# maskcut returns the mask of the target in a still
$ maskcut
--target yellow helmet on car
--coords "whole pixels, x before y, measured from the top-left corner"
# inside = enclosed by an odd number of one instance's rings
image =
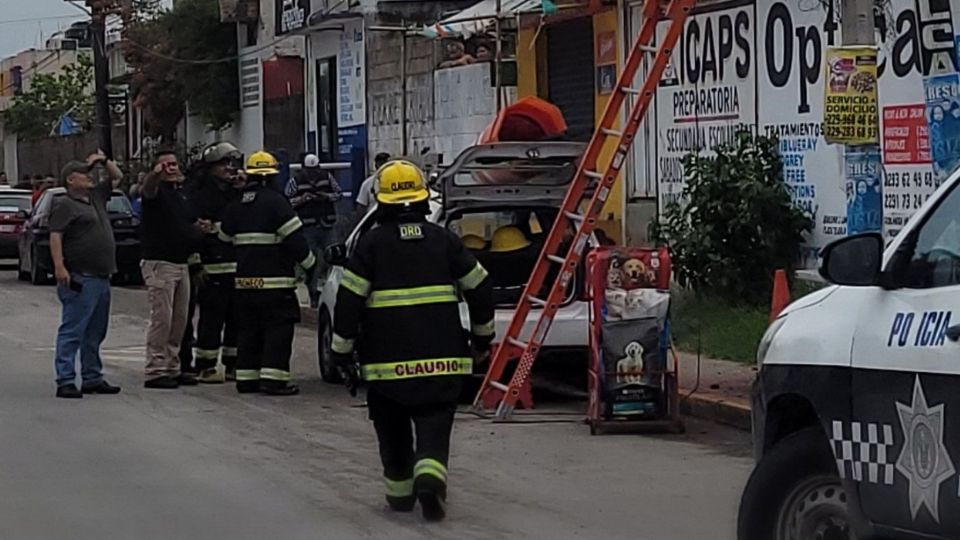
[[[517,251],[527,247],[531,244],[524,233],[516,226],[504,226],[495,231],[491,241],[491,246],[490,251],[499,253]]]
[[[429,192],[426,186],[424,173],[415,165],[409,161],[399,160],[394,160],[386,163],[377,173],[377,189],[376,198],[379,203],[390,205],[399,205],[420,202],[429,199]]]
[[[248,175],[266,176],[279,174],[279,164],[276,158],[271,154],[265,151],[258,151],[250,156],[247,161],[245,172]]]
[[[485,249],[486,245],[486,241],[481,237],[477,235],[473,234],[467,234],[462,237],[462,242],[466,248],[477,251]]]

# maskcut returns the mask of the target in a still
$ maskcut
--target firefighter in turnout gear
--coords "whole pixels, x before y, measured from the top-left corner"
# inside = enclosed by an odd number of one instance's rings
[[[246,170],[247,184],[242,188],[239,200],[232,202],[225,211],[219,234],[221,240],[234,244],[237,264],[234,299],[238,318],[239,352],[236,375],[237,388],[240,393],[260,392],[273,395],[293,395],[299,393],[298,387],[291,383],[290,365],[295,325],[300,321],[300,308],[296,293],[298,275],[309,272],[317,261],[309,250],[302,231],[302,223],[284,196],[269,186],[279,173],[277,160],[270,154],[262,151],[249,156]]]
[[[236,311],[234,307],[234,285],[237,267],[233,245],[220,239],[219,234],[225,210],[230,203],[239,198],[239,169],[243,167],[242,153],[230,142],[221,142],[209,145],[201,154],[202,166],[194,183],[190,198],[199,217],[212,223],[211,231],[203,238],[200,254],[202,269],[198,298],[199,316],[195,354],[198,378],[201,383],[222,383],[226,380],[235,380],[238,350],[237,345]],[[218,359],[223,363],[224,371],[217,370]]]
[[[369,415],[378,437],[388,504],[395,511],[412,511],[418,499],[426,520],[443,520],[447,485],[450,434],[464,376],[472,374],[473,359],[485,353],[494,337],[494,308],[490,281],[485,270],[455,234],[424,219],[430,208],[423,172],[407,161],[391,161],[378,170],[378,225],[360,239],[343,275],[337,298],[331,350],[353,393],[360,377],[367,383]],[[459,312],[459,292],[468,303],[472,330],[463,330]],[[360,369],[354,361],[354,348]]]

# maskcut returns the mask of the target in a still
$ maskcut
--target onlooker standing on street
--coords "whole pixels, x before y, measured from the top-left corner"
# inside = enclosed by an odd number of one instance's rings
[[[45,177],[35,178],[33,182],[33,191],[31,197],[31,202],[33,206],[35,206],[41,195],[48,189],[55,186],[55,179],[52,174]]]
[[[375,156],[374,163],[374,173],[365,180],[361,185],[357,194],[356,203],[358,212],[361,216],[365,214],[375,200],[375,185],[377,178],[376,172],[386,164],[391,158],[390,154],[386,153],[379,153]]]
[[[306,237],[310,251],[314,254],[318,261],[322,261],[323,250],[334,241],[334,230],[337,220],[335,204],[342,196],[342,190],[330,172],[321,169],[318,157],[312,154],[307,154],[304,159],[303,168],[287,185],[286,194],[303,224],[303,231]],[[319,263],[313,267],[313,272],[306,278],[311,308],[317,308],[319,301],[318,283],[325,271],[325,265]]]
[[[57,398],[81,398],[83,393],[116,394],[121,389],[104,381],[100,347],[106,336],[110,310],[110,276],[116,272],[115,243],[106,205],[111,196],[113,185],[122,176],[118,167],[99,152],[88,157],[87,163],[75,161],[66,164],[60,176],[61,183],[66,189],[66,194],[55,199],[49,220],[51,256],[58,284],[57,294],[62,306],[62,319],[57,336],[55,366],[57,381]],[[80,357],[82,385],[79,390],[76,385],[75,361],[79,352]],[[91,177],[102,164],[110,176],[97,182]]]
[[[141,264],[150,306],[150,322],[147,337],[145,388],[174,389],[181,385],[197,385],[195,376],[182,372],[179,352],[187,323],[190,293],[188,259],[196,250],[204,230],[209,230],[210,224],[197,220],[187,204],[182,188],[184,177],[180,170],[176,155],[171,150],[158,153],[154,168],[144,179],[142,190],[142,232],[141,245],[144,259]]]

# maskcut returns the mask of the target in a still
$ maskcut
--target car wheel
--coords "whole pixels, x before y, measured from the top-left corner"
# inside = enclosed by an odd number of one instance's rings
[[[738,540],[855,540],[855,536],[849,516],[846,495],[827,441],[819,427],[803,429],[786,437],[765,454],[752,473],[742,496],[738,520]]]
[[[331,346],[332,345],[333,327],[326,309],[321,308],[321,314],[319,319],[318,346],[318,361],[320,373],[322,380],[331,384],[341,384],[343,379],[339,371],[333,362]]]
[[[40,267],[37,254],[35,248],[31,251],[30,280],[33,285],[44,285],[47,281],[47,272]]]

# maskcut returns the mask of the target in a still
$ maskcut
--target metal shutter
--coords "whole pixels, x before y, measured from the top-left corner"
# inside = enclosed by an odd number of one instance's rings
[[[584,17],[547,26],[547,61],[548,99],[563,111],[568,126],[567,139],[588,141],[594,131],[595,115],[594,54],[592,17]]]

